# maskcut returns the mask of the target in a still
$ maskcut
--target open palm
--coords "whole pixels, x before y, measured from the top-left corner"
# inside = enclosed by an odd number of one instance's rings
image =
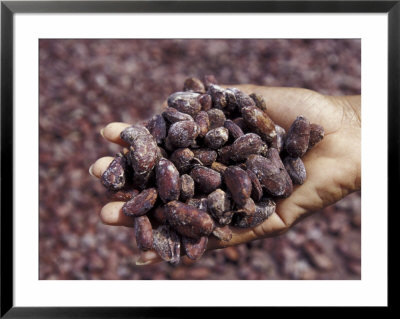
[[[275,123],[283,127],[287,131],[297,116],[304,115],[309,121],[323,126],[325,130],[325,136],[323,140],[306,153],[302,159],[307,171],[307,178],[304,184],[295,187],[291,196],[277,201],[276,212],[261,224],[253,228],[245,229],[231,227],[233,234],[232,239],[228,242],[224,242],[213,237],[209,240],[208,249],[212,249],[235,245],[254,240],[278,235],[283,233],[296,223],[305,217],[339,200],[350,193],[359,190],[361,186],[361,139],[360,96],[337,97],[326,96],[310,90],[295,88],[281,88],[247,85],[229,85],[228,87],[235,87],[249,94],[254,92],[263,96],[266,102],[269,115]],[[125,202],[111,202],[104,206],[100,215],[102,222],[109,225],[133,227],[133,220],[122,213],[121,208]],[[111,123],[102,130],[102,135],[109,141],[124,146],[128,146],[119,137],[120,132],[130,125],[125,123]],[[90,170],[93,175],[99,178],[114,158],[104,157],[96,161]],[[155,261],[155,255],[147,255]]]

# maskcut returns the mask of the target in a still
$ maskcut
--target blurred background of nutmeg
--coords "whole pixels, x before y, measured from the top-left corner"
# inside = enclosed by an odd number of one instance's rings
[[[208,252],[196,263],[182,263],[176,266],[165,263],[141,267],[134,265],[138,253],[132,229],[102,225],[98,217],[101,207],[106,203],[105,190],[98,180],[88,175],[88,168],[97,158],[117,153],[121,147],[107,143],[98,133],[107,123],[117,121],[133,123],[159,112],[167,95],[182,89],[185,78],[214,74],[221,84],[247,83],[272,86],[302,87],[333,95],[361,94],[361,41],[356,39],[319,39],[229,40],[57,40],[47,39],[39,42],[40,69],[39,172],[40,177],[39,212],[39,279],[61,279],[65,280],[84,279],[256,279],[361,279],[361,192],[354,193],[305,220],[280,237],[261,240],[222,250]]]

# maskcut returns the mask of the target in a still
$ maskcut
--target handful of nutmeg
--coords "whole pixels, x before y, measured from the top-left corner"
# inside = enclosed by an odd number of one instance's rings
[[[101,178],[102,184],[110,191],[112,200],[126,201],[122,209],[124,214],[133,218],[137,246],[142,250],[155,250],[163,260],[176,264],[180,261],[181,249],[191,260],[199,259],[206,249],[209,235],[227,242],[232,238],[231,226],[245,228],[257,226],[275,212],[275,199],[289,197],[293,190],[293,184],[303,184],[306,178],[306,171],[301,157],[324,137],[324,130],[319,124],[311,124],[304,116],[297,116],[287,133],[268,117],[266,104],[261,96],[254,94],[248,95],[235,88],[224,89],[217,85],[214,76],[205,76],[203,81],[192,77],[185,81],[183,91],[171,94],[168,98],[168,107],[160,114],[154,116],[149,121],[126,128],[120,136],[130,147],[117,154]]]

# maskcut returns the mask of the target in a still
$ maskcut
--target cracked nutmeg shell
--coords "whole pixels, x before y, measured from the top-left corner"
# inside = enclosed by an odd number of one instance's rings
[[[182,237],[182,245],[186,254],[189,258],[193,260],[197,260],[203,255],[206,250],[208,241],[208,237],[204,236],[196,240],[197,239],[190,238],[183,236]]]
[[[172,264],[178,264],[180,260],[180,252],[181,242],[180,237],[170,226],[166,225],[162,225],[153,231],[153,248],[163,260],[171,263]]]
[[[195,186],[194,181],[191,176],[187,174],[183,174],[180,178],[181,187],[180,194],[180,199],[184,202],[190,199],[194,196],[195,192]]]
[[[230,222],[232,217],[230,200],[227,193],[220,189],[218,189],[208,195],[207,200],[207,207],[208,211],[220,225],[225,225]]]
[[[254,227],[260,224],[264,221],[275,212],[276,206],[275,202],[271,200],[266,200],[256,204],[256,209],[254,215],[239,214],[235,214],[233,221],[233,225],[237,227],[243,228],[247,228]]]

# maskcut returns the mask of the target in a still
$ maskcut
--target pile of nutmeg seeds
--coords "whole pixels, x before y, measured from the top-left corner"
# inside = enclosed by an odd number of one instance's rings
[[[224,89],[217,85],[214,76],[208,75],[202,81],[192,77],[184,81],[183,92],[175,92],[168,97],[168,107],[160,114],[141,124],[130,126],[120,133],[121,139],[131,146],[117,154],[101,178],[102,184],[109,190],[112,200],[125,201],[121,212],[133,218],[137,245],[142,250],[155,250],[163,260],[175,264],[179,262],[182,252],[194,260],[199,259],[206,249],[208,237],[212,235],[227,243],[233,235],[229,226],[244,228],[257,226],[274,213],[276,205],[274,199],[289,197],[293,190],[293,184],[303,184],[306,178],[306,171],[301,157],[324,137],[324,130],[320,125],[312,124],[303,116],[298,116],[292,124],[288,132],[273,122],[267,114],[267,107],[263,97],[255,94],[248,95],[235,88]]]

